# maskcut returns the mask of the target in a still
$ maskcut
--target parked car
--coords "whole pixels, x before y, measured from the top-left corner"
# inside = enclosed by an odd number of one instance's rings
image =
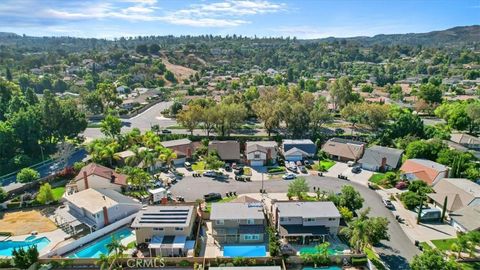
[[[202,175],[206,177],[216,177],[217,173],[215,171],[211,171],[212,170],[208,171],[205,171]]]
[[[394,209],[394,206],[390,200],[386,199],[384,199],[383,202],[386,208],[390,209]]]
[[[347,164],[348,167],[353,167],[355,164],[355,162],[353,161],[348,161]]]
[[[191,163],[189,162],[185,162],[184,165],[185,168],[189,170],[191,170],[192,166],[191,168]]]
[[[307,169],[303,166],[299,166],[301,167],[298,167],[300,171],[301,172],[305,174],[308,173]]]
[[[361,167],[357,166],[356,166],[352,168],[351,171],[353,173],[357,174],[361,172]]]
[[[224,166],[225,171],[229,172],[233,170],[232,169],[231,167],[227,162]]]
[[[290,165],[286,167],[287,169],[288,170],[292,172],[297,172],[297,166],[293,165],[293,166]]]
[[[291,180],[296,178],[296,175],[292,173],[287,173],[285,174],[281,177],[285,180]]]
[[[219,200],[223,199],[222,198],[222,197],[220,193],[209,193],[204,195],[204,200],[207,202]]]
[[[298,166],[302,166],[302,164],[303,166],[302,161],[296,161],[296,165]]]
[[[171,134],[172,132],[173,131],[166,129],[164,129],[160,132],[163,134]]]
[[[244,172],[243,167],[238,167],[234,170],[234,174],[237,175],[242,175]]]
[[[309,160],[305,160],[304,163],[305,166],[311,165],[310,164]]]

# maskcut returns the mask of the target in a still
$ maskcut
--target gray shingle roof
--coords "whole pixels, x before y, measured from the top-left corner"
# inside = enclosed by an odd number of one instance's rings
[[[359,161],[359,163],[369,164],[373,164],[378,166],[382,166],[382,159],[386,157],[386,164],[391,167],[395,168],[399,165],[403,152],[403,150],[393,148],[378,146],[376,145],[366,149],[364,155]]]
[[[309,139],[294,140],[288,139],[286,139],[282,141],[283,152],[287,152],[293,148],[297,148],[302,150],[310,155],[314,155],[316,153],[317,149],[316,145]]]
[[[213,220],[243,219],[264,219],[263,206],[261,203],[212,203],[211,210],[210,219]]]
[[[451,214],[450,215],[451,218],[458,223],[470,231],[477,230],[480,228],[480,206],[469,206],[461,209]]]
[[[167,148],[170,147],[172,147],[182,145],[190,144],[191,142],[191,140],[184,138],[185,139],[181,139],[166,141],[159,143],[163,146]]]
[[[299,217],[306,218],[329,217],[335,217],[340,218],[340,214],[333,202],[277,202],[277,208],[279,211],[279,217]]]

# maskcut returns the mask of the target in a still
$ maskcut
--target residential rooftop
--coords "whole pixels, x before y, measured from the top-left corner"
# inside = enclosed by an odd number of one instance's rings
[[[194,205],[162,205],[160,206],[148,206],[137,213],[136,217],[132,223],[131,227],[135,228],[148,227],[188,227],[190,223],[193,216],[194,209]]]
[[[113,190],[107,189],[97,189],[89,188],[65,197],[66,200],[80,208],[83,208],[91,213],[96,213],[101,211],[105,207],[109,208],[115,206],[119,204],[138,204],[140,203]]]
[[[167,147],[172,147],[182,145],[190,144],[191,142],[192,141],[187,138],[183,138],[185,139],[181,139],[166,141],[159,143],[163,146],[169,148]]]
[[[277,208],[281,217],[297,217],[308,218],[331,217],[335,217],[340,218],[340,214],[333,202],[276,202]]]
[[[228,203],[212,203],[211,209],[210,220],[218,220],[241,219],[264,219],[263,206],[261,203],[249,203],[233,202]]]

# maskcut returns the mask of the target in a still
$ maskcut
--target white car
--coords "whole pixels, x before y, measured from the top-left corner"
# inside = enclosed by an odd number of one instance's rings
[[[287,173],[285,174],[281,177],[285,180],[291,180],[296,178],[296,175],[292,173]]]
[[[218,174],[214,171],[205,171],[203,174],[203,176],[208,177],[216,177],[217,175]]]

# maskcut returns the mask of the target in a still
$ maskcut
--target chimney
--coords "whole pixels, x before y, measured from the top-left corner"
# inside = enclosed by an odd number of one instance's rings
[[[85,189],[88,189],[89,187],[88,179],[87,174],[87,173],[85,170],[83,173],[83,177],[84,181]]]
[[[107,207],[104,206],[103,208],[104,224],[106,227],[109,223],[108,212]]]
[[[267,149],[267,160],[271,160],[272,156],[271,158],[271,149]]]
[[[381,170],[386,171],[387,159],[386,157],[382,157],[381,164]]]

